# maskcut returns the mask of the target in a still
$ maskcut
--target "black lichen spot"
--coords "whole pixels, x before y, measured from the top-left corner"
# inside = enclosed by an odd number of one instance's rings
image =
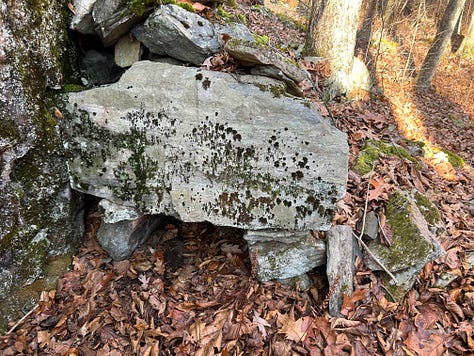
[[[196,80],[202,80],[203,78],[203,74],[201,73],[197,73],[195,76]]]
[[[206,90],[210,88],[211,82],[207,76],[202,83],[202,87]]]
[[[291,173],[293,179],[296,179],[301,180],[304,176],[304,175],[301,171],[298,171]]]

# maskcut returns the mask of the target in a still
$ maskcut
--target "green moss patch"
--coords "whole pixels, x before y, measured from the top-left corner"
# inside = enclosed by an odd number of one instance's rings
[[[460,168],[464,167],[465,163],[463,159],[458,155],[453,152],[443,148],[436,147],[431,150],[435,154],[440,152],[444,153],[447,157],[449,162],[453,167]]]
[[[417,161],[407,150],[400,146],[395,144],[383,141],[373,140],[367,140],[364,144],[357,157],[354,167],[355,170],[362,174],[367,174],[372,170],[374,165],[379,158],[381,154],[403,158],[407,159],[413,162]]]

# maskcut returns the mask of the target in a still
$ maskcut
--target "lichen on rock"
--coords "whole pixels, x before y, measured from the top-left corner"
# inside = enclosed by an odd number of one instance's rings
[[[238,80],[229,74],[141,61],[133,65],[116,84],[77,93],[70,93],[67,111],[68,120],[64,120],[65,143],[68,153],[68,162],[73,186],[78,190],[114,201],[119,204],[133,206],[147,214],[162,213],[175,216],[184,221],[209,221],[217,225],[256,229],[271,228],[302,230],[329,228],[334,205],[344,194],[347,172],[347,144],[345,136],[322,118],[313,107],[308,107],[304,101],[284,97],[278,98],[252,84],[245,84],[245,76]],[[177,80],[184,85],[180,86],[173,85]]]
[[[0,212],[0,303],[2,307],[0,318],[0,332],[4,331],[8,320],[15,319],[21,315],[22,308],[33,303],[39,294],[39,290],[26,294],[18,292],[40,278],[48,279],[48,262],[51,258],[63,256],[71,251],[81,233],[81,228],[73,225],[76,215],[74,194],[70,189],[55,118],[50,113],[52,108],[46,106],[54,101],[51,89],[59,89],[70,63],[67,55],[66,8],[58,3],[40,0],[35,2],[18,1],[0,5],[0,41],[2,45],[0,52],[0,173],[0,198],[2,205]]]

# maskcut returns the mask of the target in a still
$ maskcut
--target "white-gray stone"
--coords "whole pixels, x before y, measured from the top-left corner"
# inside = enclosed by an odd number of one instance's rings
[[[322,265],[326,263],[326,245],[324,241],[316,239],[308,231],[254,230],[250,230],[245,233],[244,238],[249,242],[249,253],[252,264],[256,264],[257,279],[261,281],[276,280],[283,280],[301,276],[315,267]]]
[[[68,118],[62,121],[72,185],[75,189],[125,205],[135,207],[143,213],[162,213],[174,216],[186,222],[207,220],[213,224],[251,229],[265,229],[272,228],[294,230],[329,229],[335,203],[344,195],[347,175],[348,146],[345,135],[320,116],[316,108],[305,101],[276,96],[271,92],[242,81],[226,73],[142,61],[136,63],[124,74],[119,82],[108,86],[70,94],[66,112]]]
[[[206,58],[222,50],[224,44],[219,40],[219,35],[225,33],[230,36],[253,41],[250,31],[242,24],[215,25],[206,19],[194,13],[188,11],[176,5],[162,5],[146,20],[144,24],[137,27],[132,32],[151,52],[162,55],[167,55],[185,62],[189,62],[195,64],[202,64]]]
[[[94,35],[96,34],[94,26],[94,21],[92,17],[92,12],[94,4],[98,0],[75,0],[72,2],[74,9],[74,14],[71,21],[70,28],[83,34],[87,34]]]
[[[124,220],[112,223],[107,223],[104,218],[97,232],[97,238],[100,244],[108,253],[113,260],[119,261],[130,257],[137,247],[149,238],[153,232],[157,230],[164,217],[161,215],[144,215],[132,220]]]
[[[125,220],[135,220],[139,218],[140,214],[135,208],[116,204],[106,199],[102,199],[99,203],[99,207],[102,219],[102,221],[106,223],[111,224]]]
[[[331,295],[329,301],[329,313],[333,316],[339,316],[343,300],[344,295],[350,296],[353,291],[354,265],[357,247],[357,244],[352,234],[352,227],[344,225],[337,225],[332,227],[327,233],[327,256],[326,273],[328,278],[329,286],[334,292]],[[332,289],[334,284],[337,285]]]
[[[124,36],[115,44],[114,53],[114,58],[115,64],[120,67],[125,68],[130,67],[134,63],[140,60],[141,52],[141,43],[129,34]]]

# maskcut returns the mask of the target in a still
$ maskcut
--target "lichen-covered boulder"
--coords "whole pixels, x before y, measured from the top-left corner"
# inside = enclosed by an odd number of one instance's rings
[[[64,136],[72,185],[75,189],[124,205],[133,206],[143,213],[162,213],[175,216],[185,222],[208,221],[214,224],[254,230],[271,228],[293,230],[328,229],[336,202],[344,195],[347,175],[348,146],[345,135],[320,116],[316,109],[306,101],[293,99],[272,92],[272,85],[245,84],[246,76],[237,78],[229,74],[144,61],[134,64],[122,77],[118,83],[77,93],[70,93],[64,122]],[[265,83],[274,82],[265,77]]]
[[[219,39],[219,35],[224,33],[230,36],[249,41],[255,41],[247,27],[241,24],[235,23],[231,23],[223,25],[219,24],[214,24],[197,14],[188,11],[179,6],[173,5],[161,5],[144,23],[133,30],[133,34],[153,53],[170,56],[185,62],[196,64],[202,64],[206,58],[222,50],[224,42]]]
[[[66,270],[67,262],[71,260],[72,248],[82,233],[81,226],[75,226],[76,219],[75,194],[69,187],[68,177],[55,117],[51,115],[51,94],[47,94],[46,89],[60,88],[64,74],[63,67],[67,65],[67,27],[65,3],[53,1],[39,0],[34,2],[19,0],[0,3],[0,307],[0,333],[4,331],[8,320],[13,320],[21,316],[21,311],[30,309],[35,303],[40,291],[54,286],[55,276]]]

